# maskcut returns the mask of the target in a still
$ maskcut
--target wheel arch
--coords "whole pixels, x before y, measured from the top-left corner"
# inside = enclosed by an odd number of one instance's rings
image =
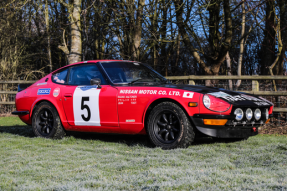
[[[35,110],[37,107],[37,106],[43,102],[47,102],[53,105],[56,109],[60,118],[60,119],[62,122],[65,121],[66,117],[64,112],[63,109],[59,107],[57,103],[55,103],[55,101],[48,99],[37,99],[33,104],[31,107],[30,111],[30,115],[31,121]]]
[[[181,103],[174,99],[168,98],[159,98],[157,99],[156,99],[151,102],[150,103],[147,107],[144,114],[143,119],[143,125],[145,130],[146,130],[146,126],[149,115],[154,107],[159,104],[163,102],[171,102],[177,104],[184,112],[188,117],[189,120],[192,126],[195,128],[195,126],[193,122],[189,116],[188,112],[187,112],[185,107],[184,106],[183,107]]]

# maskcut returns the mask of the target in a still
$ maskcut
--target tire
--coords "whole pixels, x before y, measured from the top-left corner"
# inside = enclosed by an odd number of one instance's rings
[[[64,137],[66,133],[65,132],[64,128],[62,126],[60,118],[57,111],[53,105],[51,103],[47,102],[43,102],[38,105],[33,113],[32,122],[32,127],[34,134],[38,137],[49,138],[56,139],[60,139]]]
[[[162,102],[153,108],[148,118],[146,130],[150,140],[154,146],[164,149],[187,148],[194,140],[195,134],[192,126],[187,116],[183,110],[176,104],[171,102]]]

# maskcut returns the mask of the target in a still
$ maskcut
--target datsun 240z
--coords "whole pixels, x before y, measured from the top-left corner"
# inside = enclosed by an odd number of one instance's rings
[[[62,138],[66,131],[72,131],[125,134],[147,134],[153,145],[165,149],[171,149],[181,147],[186,147],[192,143],[197,135],[221,138],[247,138],[258,134],[258,127],[268,122],[273,109],[273,104],[263,98],[252,95],[230,91],[223,89],[203,86],[181,85],[174,85],[146,64],[131,61],[113,60],[97,60],[77,63],[60,68],[41,79],[27,88],[20,84],[19,91],[16,96],[16,110],[13,114],[19,115],[20,119],[27,124],[31,125],[36,136],[47,138]]]

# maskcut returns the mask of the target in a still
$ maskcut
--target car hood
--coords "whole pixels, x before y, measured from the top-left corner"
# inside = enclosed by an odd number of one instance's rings
[[[211,95],[224,100],[229,103],[233,104],[233,106],[238,106],[242,107],[246,106],[251,107],[269,107],[273,105],[270,101],[254,95],[242,92],[238,92],[227,90],[222,88],[208,87],[204,86],[188,85],[182,85],[167,84],[163,85],[160,85],[161,87],[178,89],[205,94]]]

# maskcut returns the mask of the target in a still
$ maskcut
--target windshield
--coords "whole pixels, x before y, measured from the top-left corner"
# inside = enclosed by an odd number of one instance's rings
[[[130,62],[105,62],[101,64],[105,70],[113,83],[117,84],[118,83],[125,84],[129,84],[145,82],[153,82],[164,83],[168,81],[162,76],[151,68],[145,65],[145,64]]]

